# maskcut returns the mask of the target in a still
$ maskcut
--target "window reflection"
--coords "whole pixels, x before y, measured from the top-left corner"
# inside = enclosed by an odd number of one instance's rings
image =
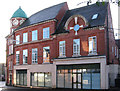
[[[87,64],[89,65],[76,65],[70,66],[72,65],[68,66],[70,65],[66,66],[57,66],[57,87],[60,88],[70,88],[85,89],[100,89],[100,64],[89,64],[91,65]]]
[[[50,61],[50,47],[49,46],[47,47],[43,47],[43,63],[49,63]]]
[[[21,85],[27,86],[27,71],[25,70],[17,70],[16,73],[16,85],[20,85],[23,86]]]
[[[33,86],[46,87],[51,87],[52,86],[52,82],[51,77],[52,76],[51,73],[47,72],[49,73],[40,72],[42,73],[38,72],[34,72],[36,73],[31,73],[31,85]]]

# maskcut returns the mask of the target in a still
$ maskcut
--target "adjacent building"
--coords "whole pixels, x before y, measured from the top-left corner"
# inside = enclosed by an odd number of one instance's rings
[[[39,87],[62,88],[85,89],[107,89],[111,87],[111,86],[115,86],[115,80],[117,76],[119,63],[118,58],[118,48],[115,42],[114,36],[114,32],[112,28],[110,29],[107,27],[112,27],[112,21],[109,3],[105,3],[104,5],[100,3],[99,5],[94,4],[87,6],[70,10],[69,9],[66,2],[59,4],[42,10],[32,15],[28,18],[24,11],[20,7],[13,15],[10,20],[11,22],[10,34],[6,38],[7,42],[7,58],[6,62],[7,70],[7,84],[9,85],[29,87]]]
[[[0,81],[5,81],[5,63],[0,63]]]

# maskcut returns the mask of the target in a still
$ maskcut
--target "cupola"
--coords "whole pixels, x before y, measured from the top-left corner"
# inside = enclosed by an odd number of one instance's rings
[[[21,8],[20,6],[14,13],[11,18],[10,20],[11,22],[11,30],[10,28],[11,32],[10,30],[11,33],[17,28],[27,19],[27,15],[26,14]]]
[[[21,7],[18,8],[20,9],[17,9],[14,13],[11,18],[21,17],[22,18],[27,18],[27,16],[25,12],[21,9]]]

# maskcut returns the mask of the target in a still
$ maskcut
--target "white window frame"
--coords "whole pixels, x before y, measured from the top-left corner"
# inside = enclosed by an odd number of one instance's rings
[[[43,28],[43,39],[50,38],[50,27],[45,27],[47,28]]]
[[[16,51],[16,65],[19,64],[20,60],[20,51]],[[19,59],[18,60],[18,58],[19,58]]]
[[[27,64],[26,59],[27,56],[27,62],[28,60],[28,49],[24,49],[26,50],[23,50],[23,64]]]
[[[80,39],[73,39],[73,56],[80,56]],[[74,41],[77,40],[79,41],[79,46],[78,44],[74,44]],[[74,46],[75,48],[77,50],[74,50]]]
[[[97,41],[97,37],[96,36],[91,36],[93,37],[89,37],[88,41],[89,39],[88,43],[89,41],[89,54],[87,55],[97,55]],[[96,46],[95,50],[93,49],[93,42],[94,44],[93,40],[94,42],[93,38],[95,38],[96,40],[95,42]],[[90,42],[90,38],[92,38],[91,44]],[[90,48],[91,46],[92,48]],[[90,51],[91,50],[93,51]]]
[[[37,48],[34,48],[32,49],[32,64],[37,63],[38,62],[38,49]],[[33,51],[37,51],[37,56],[36,53],[33,52]],[[37,58],[36,57],[37,57]],[[36,59],[36,60],[35,60]]]
[[[20,44],[20,35],[17,35],[16,38],[16,44]]]
[[[9,46],[9,56],[11,53],[11,46]]]
[[[32,41],[38,40],[38,32],[39,31],[36,30],[32,31]]]
[[[12,69],[13,62],[11,61],[9,61],[9,70],[13,70]]]
[[[59,57],[67,57],[65,56],[66,54],[66,50],[65,46],[65,41],[59,41],[59,53]],[[63,42],[64,42],[62,45],[60,43]],[[63,46],[63,44],[64,44],[64,45]]]
[[[13,54],[13,45],[10,45],[9,48],[9,55]]]
[[[27,33],[23,33],[23,43],[28,42],[28,33],[26,32]]]

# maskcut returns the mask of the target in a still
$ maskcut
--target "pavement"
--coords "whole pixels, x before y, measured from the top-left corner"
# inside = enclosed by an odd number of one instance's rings
[[[6,87],[5,82],[1,82],[0,80],[0,91],[19,91],[23,90],[28,91],[120,91],[120,88],[113,88],[106,90],[87,90],[73,89],[55,89],[49,88],[51,89],[43,88],[31,88],[19,87],[7,86]]]

